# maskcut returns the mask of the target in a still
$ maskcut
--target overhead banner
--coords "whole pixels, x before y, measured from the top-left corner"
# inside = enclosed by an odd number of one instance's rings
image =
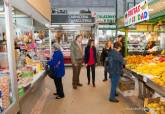
[[[51,18],[51,23],[54,24],[65,23],[69,24],[84,23],[94,23],[94,17],[93,17],[90,15],[52,15]]]
[[[133,25],[134,24],[145,21],[145,20],[149,20],[149,15],[148,4],[147,0],[144,1],[138,4],[134,7],[130,9],[125,13],[124,22],[125,26]]]
[[[100,13],[96,13],[96,23],[101,24],[107,23],[108,24],[114,24],[115,22],[115,14],[114,14],[107,12],[100,12],[102,13],[98,12]]]

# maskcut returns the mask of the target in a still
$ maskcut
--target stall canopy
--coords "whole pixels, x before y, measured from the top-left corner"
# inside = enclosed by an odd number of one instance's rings
[[[51,17],[51,8],[49,0],[21,0],[21,4],[20,5],[20,0],[12,0],[12,3],[13,7],[14,7],[18,9],[28,15],[36,20],[41,23],[45,25],[46,24],[50,23]]]

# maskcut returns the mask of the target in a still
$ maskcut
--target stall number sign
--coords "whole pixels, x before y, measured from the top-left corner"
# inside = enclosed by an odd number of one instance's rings
[[[130,9],[125,13],[124,22],[125,26],[133,25],[134,24],[145,21],[145,20],[149,20],[149,17],[148,4],[147,0],[144,1],[140,3],[134,7]]]
[[[115,22],[115,15],[96,15],[96,23],[107,23],[114,24]]]

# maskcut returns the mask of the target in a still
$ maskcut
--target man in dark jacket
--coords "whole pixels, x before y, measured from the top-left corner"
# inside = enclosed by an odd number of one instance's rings
[[[116,90],[120,79],[120,75],[121,76],[124,63],[124,60],[120,52],[121,48],[121,44],[120,43],[116,43],[114,46],[114,49],[109,53],[108,60],[109,61],[108,68],[108,72],[110,73],[111,79],[111,90],[109,100],[112,102],[120,102],[115,98],[116,96]]]
[[[54,77],[54,81],[56,88],[56,93],[53,94],[58,96],[55,98],[58,99],[64,98],[64,93],[63,89],[62,78],[65,74],[64,62],[64,58],[62,53],[60,49],[60,46],[58,44],[54,44],[53,46],[55,51],[54,52],[52,59],[49,61],[48,62],[48,66],[49,64],[50,68],[53,72]]]

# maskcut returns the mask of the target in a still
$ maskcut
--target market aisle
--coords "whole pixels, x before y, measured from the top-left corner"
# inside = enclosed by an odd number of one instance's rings
[[[54,88],[54,84],[52,80],[47,77],[45,81],[46,81],[46,85],[45,86],[46,90],[49,90],[49,94],[48,94],[44,103],[45,103],[42,110],[40,110],[41,112],[37,114],[143,114],[140,112],[136,111],[136,112],[128,110],[130,107],[124,98],[120,95],[118,99],[120,100],[120,103],[115,104],[108,101],[109,86],[109,82],[108,81],[104,83],[102,82],[103,76],[103,68],[101,67],[97,67],[96,74],[96,88],[93,88],[91,84],[90,86],[87,85],[86,72],[85,68],[82,69],[81,74],[81,83],[83,83],[83,87],[78,88],[77,90],[73,90],[72,87],[72,80],[71,82],[72,76],[72,70],[71,68],[67,68],[65,77],[63,81],[65,93],[66,97],[64,99],[58,100],[55,99],[55,96],[53,96]]]

